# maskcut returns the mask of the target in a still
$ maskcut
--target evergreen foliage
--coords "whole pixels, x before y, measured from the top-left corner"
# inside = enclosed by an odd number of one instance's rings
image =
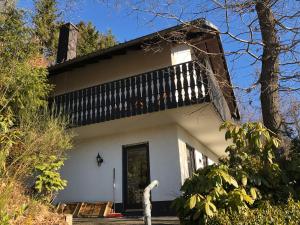
[[[97,48],[102,49],[103,49],[111,47],[117,44],[119,42],[117,42],[115,37],[112,32],[112,30],[108,30],[107,33],[104,33],[100,34],[99,41],[99,47]]]
[[[59,171],[63,165],[63,161],[64,159],[59,160],[56,156],[52,155],[49,160],[48,159],[46,163],[42,163],[36,166],[35,167],[36,170],[38,174],[35,184],[35,188],[38,192],[38,193],[43,195],[44,196],[49,196],[52,192],[56,191],[63,190],[66,185],[67,185],[67,181],[62,179],[61,178]]]
[[[77,25],[78,31],[79,29],[79,34],[77,46],[77,55],[81,56],[96,51],[98,48],[99,37],[99,33],[90,21],[87,24],[82,21]]]
[[[0,41],[0,65],[1,63],[0,71],[1,75],[0,84],[1,90],[5,95],[1,95],[0,106],[2,108],[1,113],[9,114],[13,115],[13,120],[16,120],[22,116],[24,111],[35,111],[46,104],[46,97],[51,87],[47,83],[47,78],[46,69],[32,66],[37,58],[40,57],[38,53],[38,46],[36,42],[32,41],[32,30],[24,25],[22,18],[22,14],[16,10],[12,10],[7,16],[0,21],[0,34],[1,32]]]
[[[86,23],[82,21],[77,25],[77,26],[79,30],[79,36],[77,46],[77,55],[79,56],[86,55],[93,52],[97,50],[104,49],[115,45],[117,42],[111,30],[110,30],[106,33],[99,33],[99,31],[97,31],[95,26],[90,22]]]
[[[45,203],[49,203],[53,198],[56,191],[64,188],[67,182],[60,177],[58,170],[63,164],[66,150],[70,149],[72,145],[72,134],[66,131],[67,121],[63,118],[54,118],[49,111],[47,97],[53,87],[47,83],[47,65],[43,60],[45,56],[49,59],[53,56],[55,49],[54,45],[55,35],[58,30],[57,20],[58,16],[55,1],[37,0],[36,5],[37,12],[34,19],[35,26],[32,28],[24,23],[23,13],[12,7],[0,16],[0,137],[0,224],[51,224],[58,216],[53,217]],[[97,47],[99,47],[99,32],[92,32],[88,34],[97,34]],[[46,208],[47,215],[39,213],[41,208]],[[90,28],[83,32],[91,32]],[[33,181],[29,186],[28,181]],[[30,221],[24,221],[27,217]],[[90,23],[89,28],[93,27]]]
[[[57,0],[35,0],[35,14],[33,17],[34,31],[36,37],[40,43],[41,49],[41,53],[46,57],[49,62],[54,62],[56,56],[58,44],[59,32],[60,27],[64,22],[59,20],[61,16],[61,13],[59,13]],[[80,56],[88,54],[97,50],[107,48],[112,46],[116,44],[117,42],[111,30],[106,33],[100,33],[96,28],[91,22],[86,23],[82,21],[77,24],[79,30],[79,34],[77,46],[77,55]]]
[[[34,28],[36,36],[40,42],[42,47],[42,53],[48,58],[55,56],[58,44],[59,28],[60,23],[58,21],[60,14],[57,7],[57,0],[35,0],[35,14],[33,18]]]
[[[64,156],[66,150],[71,148],[71,143],[72,135],[66,131],[67,122],[62,118],[56,118],[52,117],[47,108],[47,97],[51,87],[47,82],[47,70],[44,65],[40,63],[41,56],[39,42],[32,38],[35,31],[28,27],[24,22],[22,13],[15,9],[12,9],[0,18],[0,120],[0,224],[11,224],[17,221],[21,224],[29,224],[22,221],[26,213],[31,218],[31,210],[37,206],[34,199],[39,199],[39,196],[34,194],[28,186],[28,181],[35,177],[36,171],[40,165],[46,164],[51,166],[47,168],[48,172],[55,173],[57,166],[53,166],[59,164]],[[47,184],[50,189],[46,194],[50,200],[54,190],[57,190],[53,182]],[[55,176],[54,182],[64,183],[59,176]],[[34,224],[46,224],[41,221]],[[40,203],[37,207],[44,207]],[[41,180],[37,177],[37,181]]]

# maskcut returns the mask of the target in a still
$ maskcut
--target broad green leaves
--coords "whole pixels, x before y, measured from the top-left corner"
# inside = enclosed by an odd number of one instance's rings
[[[188,203],[189,201],[189,208],[192,209],[195,207],[197,200],[197,195],[192,195],[189,199]]]
[[[205,209],[205,213],[208,217],[212,217],[216,214],[214,213],[217,213],[217,209],[215,205],[212,203],[210,195],[209,197],[208,195],[204,204]]]
[[[198,171],[190,178],[186,180],[182,188],[183,195],[174,202],[177,212],[183,224],[204,224],[207,219],[216,216],[220,211],[231,212],[235,211],[242,212],[249,209],[256,201],[269,197],[274,193],[266,193],[279,178],[280,170],[278,165],[275,161],[275,153],[280,143],[278,139],[269,133],[269,131],[260,123],[247,123],[240,126],[234,124],[230,122],[225,122],[220,128],[221,130],[225,129],[225,139],[232,141],[232,145],[227,147],[228,157],[221,160],[218,165],[212,165]]]
[[[246,186],[247,184],[247,180],[248,182],[247,175],[246,177],[243,173],[241,181],[243,186]]]
[[[256,188],[252,187],[251,189],[250,187],[250,193],[252,197],[252,199],[256,200],[257,198],[257,193],[259,193],[259,190]]]

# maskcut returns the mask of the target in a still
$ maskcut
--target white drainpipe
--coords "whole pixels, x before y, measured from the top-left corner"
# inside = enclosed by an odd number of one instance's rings
[[[150,194],[151,190],[155,187],[158,187],[159,183],[157,180],[153,180],[144,190],[143,196],[144,216],[144,221],[145,225],[151,225],[151,207]]]

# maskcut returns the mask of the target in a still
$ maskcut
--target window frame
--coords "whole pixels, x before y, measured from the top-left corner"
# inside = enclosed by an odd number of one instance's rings
[[[196,170],[196,166],[195,153],[195,148],[190,145],[186,143],[186,150],[187,158],[187,162],[189,177],[191,177]]]

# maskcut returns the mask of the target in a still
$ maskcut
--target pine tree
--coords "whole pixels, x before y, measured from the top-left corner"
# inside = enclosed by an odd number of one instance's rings
[[[96,51],[98,48],[99,37],[99,33],[96,29],[91,22],[86,23],[82,21],[77,25],[77,27],[79,30],[79,36],[77,46],[77,55],[80,56],[85,55],[92,52]]]
[[[113,35],[111,30],[107,30],[109,31],[105,34],[101,34],[100,36],[99,45],[99,49],[103,49],[111,47],[117,44],[117,42],[114,35]]]
[[[86,23],[82,21],[77,25],[77,26],[79,30],[79,35],[77,47],[77,55],[80,56],[85,55],[100,49],[104,49],[115,45],[117,42],[114,35],[113,35],[111,30],[110,30],[106,33],[100,33],[96,28],[91,22]]]
[[[58,44],[59,32],[59,28],[63,23],[58,21],[60,14],[57,7],[57,0],[35,0],[35,14],[33,18],[34,29],[37,39],[39,40],[42,47],[40,52],[50,61],[54,61],[56,55]],[[91,22],[86,23],[82,21],[77,24],[79,30],[79,34],[77,46],[77,55],[80,56],[85,55],[100,49],[111,47],[117,43],[114,36],[110,30],[106,33],[100,33],[96,28]]]
[[[58,11],[57,4],[56,0],[35,0],[35,14],[33,18],[34,27],[36,36],[40,42],[43,47],[41,51],[44,55],[47,58],[51,61],[55,55],[58,43],[59,31],[59,24],[58,20],[60,16]]]

